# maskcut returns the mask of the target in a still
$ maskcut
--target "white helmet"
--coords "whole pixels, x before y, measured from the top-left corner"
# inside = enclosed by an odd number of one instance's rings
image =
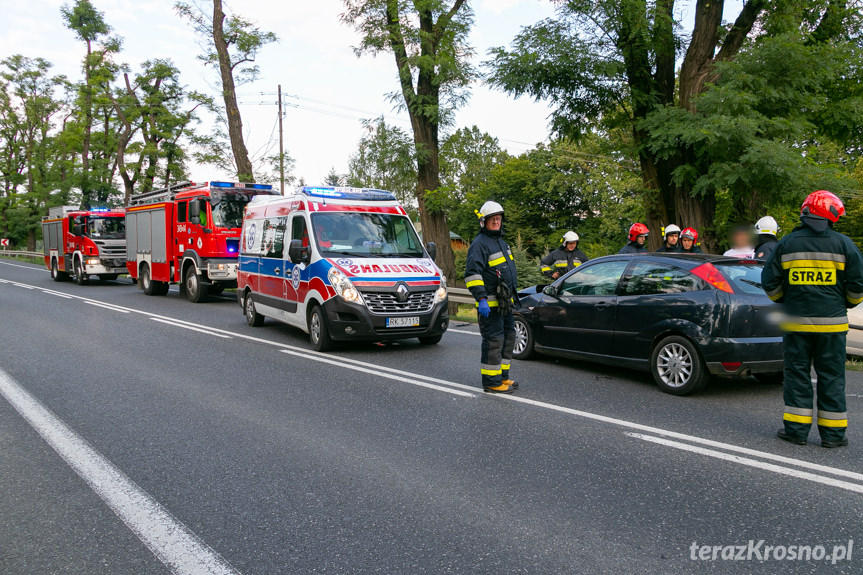
[[[779,229],[778,224],[774,218],[770,216],[765,216],[758,220],[755,225],[755,232],[758,234],[767,234],[777,236]]]
[[[480,227],[484,226],[485,220],[487,217],[498,214],[503,215],[504,209],[501,204],[493,201],[486,201],[476,213],[479,218]]]
[[[573,231],[567,231],[562,238],[562,243],[577,242],[580,240],[578,234]]]
[[[669,234],[675,234],[675,233],[679,235],[681,231],[681,228],[674,224],[671,224],[663,229],[663,238],[666,239]]]

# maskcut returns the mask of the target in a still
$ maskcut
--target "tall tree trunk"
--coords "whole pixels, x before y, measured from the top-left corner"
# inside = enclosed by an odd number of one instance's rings
[[[84,108],[85,116],[85,120],[83,129],[82,150],[81,154],[82,160],[82,176],[81,181],[82,203],[81,207],[88,210],[91,206],[90,162],[89,158],[91,133],[93,120],[92,107],[91,74],[91,66],[92,48],[91,41],[87,39],[87,52],[85,62]]]
[[[218,56],[229,136],[237,170],[237,176],[240,181],[247,182],[254,182],[253,169],[243,137],[243,129],[241,116],[237,103],[233,70],[227,43],[224,37],[223,25],[225,18],[221,0],[213,0],[214,7],[212,24],[214,44]]]

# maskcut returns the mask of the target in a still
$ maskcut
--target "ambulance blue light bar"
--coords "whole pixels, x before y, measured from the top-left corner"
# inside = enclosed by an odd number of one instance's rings
[[[111,211],[110,208],[104,207],[101,207],[97,208],[91,208],[90,211],[93,212],[107,212]]]
[[[231,188],[255,189],[266,190],[272,190],[274,186],[267,184],[245,183],[225,182],[221,182],[215,181],[210,183],[210,187]]]
[[[328,199],[341,199],[365,201],[393,201],[397,199],[391,192],[374,189],[346,187],[304,186],[299,189],[299,193],[312,197],[316,197]]]

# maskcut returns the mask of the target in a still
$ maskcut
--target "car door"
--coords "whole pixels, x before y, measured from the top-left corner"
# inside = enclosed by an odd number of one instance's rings
[[[299,305],[304,303],[309,281],[309,265],[291,262],[286,250],[284,265],[286,270],[285,281],[285,292],[288,305],[288,312],[292,314],[296,313]],[[290,240],[300,240],[303,247],[311,247],[310,242],[307,221],[305,215],[300,213],[292,216],[290,230]],[[285,242],[289,246],[291,242]]]
[[[620,286],[614,337],[614,356],[645,360],[649,359],[652,341],[657,332],[675,325],[712,326],[715,303],[712,291],[706,282],[685,269],[664,261],[645,261],[637,258],[626,272]]]
[[[542,346],[584,353],[608,355],[612,349],[617,296],[616,292],[619,281],[630,260],[622,259],[586,264],[581,266],[554,284],[555,295],[548,294],[543,298],[542,305],[535,310],[540,328],[537,334],[537,343]]]

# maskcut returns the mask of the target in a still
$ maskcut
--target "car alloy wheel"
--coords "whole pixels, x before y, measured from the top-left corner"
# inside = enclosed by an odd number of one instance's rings
[[[523,354],[527,348],[528,344],[528,334],[526,325],[521,321],[516,320],[514,323],[515,337],[515,342],[513,350],[513,354],[519,355]]]
[[[692,375],[693,367],[693,358],[687,349],[679,343],[673,342],[664,346],[659,352],[656,367],[659,376],[665,385],[672,388],[679,388],[684,386],[689,382]]]

